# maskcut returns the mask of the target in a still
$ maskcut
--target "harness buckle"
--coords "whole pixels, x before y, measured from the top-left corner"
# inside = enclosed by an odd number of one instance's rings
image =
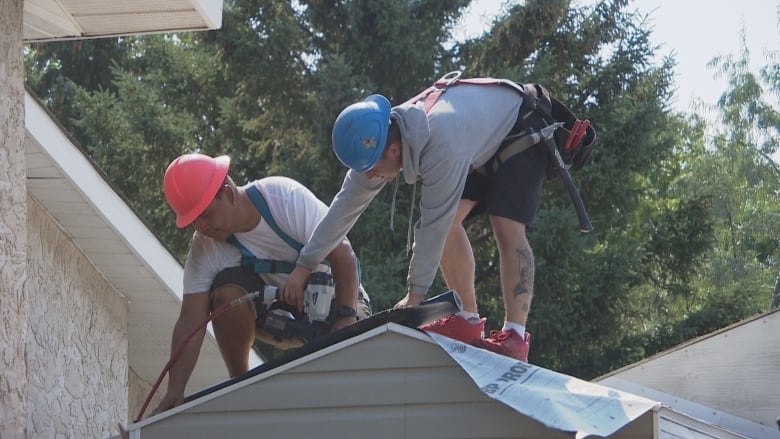
[[[462,73],[461,71],[452,71],[442,76],[439,80],[434,83],[434,86],[439,89],[445,89],[451,85],[459,79]]]

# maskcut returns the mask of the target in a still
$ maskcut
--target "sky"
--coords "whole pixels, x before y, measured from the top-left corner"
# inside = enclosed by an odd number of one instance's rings
[[[749,50],[751,71],[757,74],[760,67],[768,63],[764,51],[780,51],[780,25],[778,21],[779,0],[633,0],[627,8],[648,16],[648,23],[652,30],[650,40],[655,45],[660,45],[658,52],[659,56],[674,54],[677,64],[675,72],[676,98],[672,105],[678,111],[691,111],[691,103],[694,98],[701,99],[705,104],[714,105],[719,97],[727,89],[727,80],[715,77],[716,71],[706,66],[713,57],[731,55],[738,57],[741,52],[741,32],[744,27],[746,44]],[[479,35],[489,28],[493,18],[507,2],[507,0],[474,0],[465,18],[456,29],[455,35],[458,40]],[[573,0],[580,4],[593,4],[596,0]],[[771,102],[777,105],[779,100],[775,97]],[[508,0],[513,5],[521,2]]]

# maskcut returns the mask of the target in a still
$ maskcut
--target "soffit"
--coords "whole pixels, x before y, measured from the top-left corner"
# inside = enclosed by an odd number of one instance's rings
[[[48,41],[55,40],[92,38],[136,34],[218,29],[221,25],[222,13],[222,0],[25,0],[23,14],[23,38],[25,42]]]

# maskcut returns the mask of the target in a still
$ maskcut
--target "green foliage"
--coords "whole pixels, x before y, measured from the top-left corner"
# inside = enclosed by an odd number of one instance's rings
[[[231,176],[240,183],[276,173],[300,180],[328,203],[339,189],[345,170],[331,153],[331,125],[343,107],[372,93],[383,93],[398,105],[448,71],[463,68],[466,76],[508,77],[519,82],[540,82],[582,118],[589,118],[600,136],[593,162],[575,176],[596,230],[583,236],[561,180],[547,183],[541,208],[529,234],[536,261],[535,299],[528,327],[534,338],[531,362],[578,376],[590,378],[769,308],[773,285],[780,285],[780,172],[770,156],[778,150],[778,108],[762,100],[766,90],[780,95],[780,66],[770,62],[757,78],[747,70],[747,54],[712,61],[731,82],[718,107],[721,124],[714,127],[705,119],[670,112],[675,61],[667,58],[656,65],[645,18],[627,11],[627,0],[605,0],[590,7],[573,6],[571,2],[534,0],[512,7],[484,37],[451,46],[451,28],[470,1],[416,0],[311,0],[291,3],[274,0],[227,0],[221,29],[217,31],[29,45],[25,52],[28,85],[43,100],[162,241],[183,262],[191,231],[175,229],[173,215],[163,198],[161,181],[166,165],[181,153],[193,151],[232,156]],[[408,264],[408,227],[418,216],[419,187],[390,184],[372,203],[349,235],[362,264],[363,279],[376,311],[390,307],[404,294]],[[503,307],[496,248],[488,221],[482,216],[466,224],[477,262],[477,299],[491,329],[502,325]],[[437,277],[431,293],[446,290],[443,280]],[[266,359],[279,353],[257,348]]]

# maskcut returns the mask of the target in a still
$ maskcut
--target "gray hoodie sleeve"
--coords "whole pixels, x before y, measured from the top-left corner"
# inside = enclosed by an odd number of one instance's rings
[[[370,179],[364,174],[348,170],[341,189],[335,197],[326,214],[316,226],[310,239],[301,250],[296,263],[310,269],[315,268],[338,244],[348,233],[376,195],[380,192],[386,182],[381,179]]]
[[[409,292],[421,294],[426,294],[435,277],[442,254],[446,238],[455,216],[468,173],[470,164],[468,160],[461,157],[455,157],[450,160],[445,159],[439,160],[427,169],[421,169],[424,176],[421,190],[420,213],[420,219],[415,223],[413,253],[410,263],[407,283]]]
[[[454,147],[459,147],[464,140],[461,132],[449,128],[436,137],[431,136],[428,115],[419,107],[408,105],[401,105],[393,109],[391,115],[400,126],[404,148],[402,157],[404,180],[411,185],[418,179],[422,180],[420,207],[420,219],[415,223],[413,253],[409,266],[407,288],[410,293],[426,294],[437,272],[447,234],[455,216],[461,195],[473,156],[472,151],[456,151]]]
[[[407,282],[409,292],[425,294],[435,278],[443,251],[446,238],[454,219],[470,167],[483,165],[494,153],[515,122],[522,98],[514,91],[502,86],[461,85],[448,90],[426,116],[422,108],[406,105],[395,107],[390,115],[399,122],[404,146],[402,159],[405,181],[410,184],[419,178],[423,182],[421,191],[420,218],[416,224],[413,251]]]

